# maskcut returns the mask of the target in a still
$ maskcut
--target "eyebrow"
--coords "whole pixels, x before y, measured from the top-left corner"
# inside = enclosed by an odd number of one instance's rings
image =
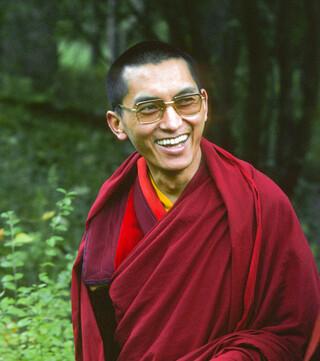
[[[134,104],[140,103],[141,102],[150,100],[150,101],[154,100],[158,100],[160,99],[159,97],[144,95],[140,95],[142,96],[138,96],[134,101]]]
[[[195,93],[199,92],[198,88],[192,87],[187,87],[183,89],[176,94],[175,97],[180,95],[189,94]]]
[[[162,100],[162,99],[158,97],[145,95],[140,95],[142,96],[138,96],[134,101],[134,105],[135,104],[145,101],[160,100]],[[174,97],[186,94],[195,93],[199,91],[198,88],[189,86],[179,91]]]

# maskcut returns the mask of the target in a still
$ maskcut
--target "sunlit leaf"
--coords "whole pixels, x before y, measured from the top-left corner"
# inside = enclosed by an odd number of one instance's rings
[[[17,234],[13,241],[16,247],[17,246],[21,246],[25,244],[31,243],[33,241],[33,237],[29,234],[28,234],[21,232]]]
[[[55,216],[56,212],[54,211],[48,211],[44,213],[43,214],[41,218],[43,221],[46,221],[50,219]]]

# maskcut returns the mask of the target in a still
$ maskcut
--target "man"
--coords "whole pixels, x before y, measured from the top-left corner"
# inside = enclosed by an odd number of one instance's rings
[[[188,361],[203,360],[234,361],[264,360],[273,361],[302,361],[305,353],[320,306],[320,295],[317,271],[312,255],[288,199],[272,181],[251,166],[202,138],[208,110],[208,94],[201,86],[192,58],[167,44],[156,42],[143,42],[131,48],[119,57],[111,67],[108,77],[108,96],[113,109],[107,112],[108,125],[119,141],[129,139],[137,151],[128,158],[103,185],[89,213],[85,232],[73,273],[72,296],[74,329],[77,361],[127,360]]]

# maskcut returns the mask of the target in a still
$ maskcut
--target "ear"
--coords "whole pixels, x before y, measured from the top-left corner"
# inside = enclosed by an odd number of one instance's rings
[[[203,97],[204,95],[203,106],[204,104],[205,116],[205,121],[207,121],[208,115],[208,95],[205,89],[201,89],[200,92]]]
[[[108,111],[106,114],[106,120],[108,125],[111,130],[116,136],[119,140],[123,141],[127,139],[128,137],[123,127],[123,125],[120,116],[116,113],[112,111]]]

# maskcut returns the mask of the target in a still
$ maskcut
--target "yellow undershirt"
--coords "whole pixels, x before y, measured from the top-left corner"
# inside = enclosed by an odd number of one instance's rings
[[[164,207],[167,212],[172,208],[173,204],[173,202],[163,193],[160,190],[155,183],[150,173],[149,172],[149,176],[152,184],[160,201]]]

